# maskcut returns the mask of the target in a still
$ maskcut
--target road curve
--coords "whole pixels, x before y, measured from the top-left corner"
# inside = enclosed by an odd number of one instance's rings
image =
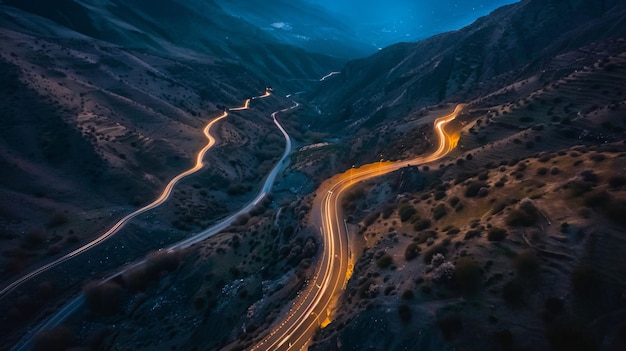
[[[244,207],[235,213],[211,227],[204,230],[187,239],[183,240],[164,249],[166,252],[173,253],[179,250],[186,248],[204,240],[220,232],[229,226],[241,215],[249,212],[264,199],[270,191],[277,176],[284,164],[285,160],[292,150],[292,143],[289,135],[276,118],[279,113],[285,112],[299,107],[299,103],[295,102],[293,106],[272,113],[273,122],[282,133],[286,142],[285,150],[280,159],[268,175],[258,195],[253,199]],[[29,350],[30,342],[33,336],[42,331],[52,329],[60,324],[83,305],[84,301],[84,296],[80,294],[68,302],[63,306],[53,315],[31,330],[15,345],[10,349],[13,351],[24,351]],[[132,264],[126,266],[121,270],[110,276],[102,280],[102,282],[107,282],[145,263],[147,259],[143,259]],[[268,96],[268,92],[266,94],[255,98],[260,98]],[[248,106],[249,100],[243,106]],[[237,108],[241,110],[246,108]]]
[[[201,170],[204,165],[203,160],[207,151],[213,147],[216,142],[215,138],[209,133],[214,124],[228,116],[228,111],[224,111],[221,115],[209,121],[207,125],[204,127],[203,132],[209,142],[197,153],[195,166],[175,176],[165,187],[159,197],[149,204],[125,216],[104,233],[92,241],[57,259],[42,266],[19,278],[0,290],[0,298],[4,295],[12,291],[25,282],[54,267],[72,258],[85,252],[103,242],[115,234],[131,220],[136,217],[163,204],[169,197],[175,185],[184,178]],[[267,89],[265,94],[251,98],[246,100],[243,106],[230,109],[232,111],[239,111],[248,109],[251,99],[255,99],[268,97],[271,93]]]
[[[351,275],[352,265],[348,244],[348,237],[345,223],[343,220],[341,203],[343,194],[354,184],[409,166],[433,162],[443,157],[456,147],[456,138],[445,131],[445,126],[457,117],[465,105],[457,105],[453,113],[436,119],[434,126],[439,142],[437,149],[430,154],[399,162],[380,162],[349,170],[328,180],[320,187],[314,206],[314,220],[322,224],[320,228],[324,244],[324,250],[314,274],[307,286],[293,303],[286,316],[264,339],[254,346],[251,350],[298,350],[306,348],[317,329],[329,323],[334,303],[345,287]]]

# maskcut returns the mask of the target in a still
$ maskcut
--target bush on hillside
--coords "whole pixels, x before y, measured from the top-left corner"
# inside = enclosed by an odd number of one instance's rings
[[[382,269],[389,268],[393,263],[393,258],[391,255],[385,254],[376,261],[378,267]]]
[[[465,192],[465,196],[470,198],[478,196],[481,189],[482,188],[488,188],[488,186],[486,183],[479,181],[471,181],[467,186]]]
[[[507,225],[514,226],[523,226],[527,227],[535,225],[539,219],[540,213],[531,201],[526,199],[521,202],[517,208],[510,211],[507,216],[505,220]]]
[[[421,251],[421,250],[417,243],[411,243],[406,247],[405,252],[405,258],[408,262],[409,261],[417,257]]]
[[[445,216],[447,213],[447,209],[445,205],[446,204],[441,203],[434,207],[433,212],[433,218],[436,220],[438,220]]]
[[[626,185],[626,176],[620,175],[617,175],[609,177],[608,182],[609,186],[614,189],[619,188],[625,185]]]
[[[476,293],[480,289],[482,281],[482,269],[474,259],[469,257],[462,257],[455,263],[455,279],[456,285],[460,292],[466,295],[470,295]]]
[[[404,204],[398,209],[398,213],[401,221],[404,222],[408,221],[411,217],[417,213],[417,212],[414,207],[408,204]]]
[[[507,232],[505,229],[497,227],[493,227],[489,229],[487,237],[488,240],[493,242],[494,241],[501,241],[505,239],[507,234]]]

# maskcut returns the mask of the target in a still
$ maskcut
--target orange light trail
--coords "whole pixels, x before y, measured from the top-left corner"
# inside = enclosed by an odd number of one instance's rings
[[[457,117],[465,105],[459,104],[451,114],[439,118],[435,121],[434,128],[439,140],[437,149],[429,155],[398,162],[377,162],[357,168],[353,168],[326,181],[317,192],[324,194],[316,199],[314,209],[321,224],[320,228],[324,243],[324,250],[312,279],[294,302],[285,317],[264,339],[254,346],[251,350],[297,350],[305,348],[318,328],[327,326],[331,320],[332,307],[345,287],[352,273],[353,265],[349,254],[347,230],[343,221],[341,202],[342,196],[350,187],[359,182],[386,174],[408,166],[433,162],[443,157],[453,150],[458,140],[458,136],[448,134],[445,130],[445,126]]]
[[[212,148],[216,142],[215,138],[209,133],[214,124],[225,118],[230,114],[226,111],[219,116],[213,119],[204,127],[203,132],[208,141],[206,145],[199,151],[196,157],[195,165],[191,168],[179,174],[169,181],[160,195],[151,203],[125,216],[104,233],[92,241],[57,259],[40,267],[12,282],[0,291],[0,297],[12,291],[25,282],[54,267],[100,244],[115,234],[122,228],[132,219],[163,204],[170,196],[175,185],[184,178],[201,170],[204,165],[203,159],[208,150]],[[246,100],[243,106],[231,109],[231,111],[239,111],[248,109],[251,100],[270,96],[270,92],[267,88],[264,94]]]

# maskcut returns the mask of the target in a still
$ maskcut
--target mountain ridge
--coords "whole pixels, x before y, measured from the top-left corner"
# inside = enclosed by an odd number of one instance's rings
[[[52,7],[48,2],[41,0],[25,3],[18,1],[9,0],[4,2],[2,6],[10,6],[48,19],[59,25],[84,35],[128,48],[151,50],[155,53],[175,57],[194,55],[200,59],[214,58],[241,64],[271,85],[288,90],[301,90],[307,81],[313,81],[342,65],[346,61],[335,57],[308,52],[303,49],[282,43],[244,20],[226,14],[215,1],[188,1],[170,0],[162,1],[159,6],[152,6],[151,1],[139,1],[125,2],[117,0],[66,0]],[[44,29],[31,27],[26,29],[36,33]],[[294,77],[302,78],[301,81],[289,80]]]
[[[541,69],[539,60],[575,49],[598,38],[604,38],[608,32],[612,38],[626,35],[624,17],[626,5],[617,0],[595,2],[574,0],[545,2],[532,0],[526,0],[519,3],[508,5],[494,11],[491,15],[483,17],[463,29],[434,36],[415,43],[400,43],[387,48],[370,57],[349,62],[342,70],[341,74],[326,82],[311,96],[314,102],[331,115],[331,119],[350,119],[344,112],[349,109],[352,114],[366,119],[399,98],[407,109],[417,108],[445,101],[459,101],[483,94],[489,90],[490,81],[502,76],[495,85],[502,85],[535,73]],[[557,21],[559,14],[568,8],[576,13],[568,15],[568,21]],[[528,16],[538,23],[531,28],[525,28],[529,25]],[[556,23],[556,27],[549,30],[543,28]],[[563,41],[562,36],[568,39]]]

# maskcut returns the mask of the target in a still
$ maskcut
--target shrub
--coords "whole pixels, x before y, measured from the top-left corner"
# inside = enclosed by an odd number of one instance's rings
[[[449,262],[444,262],[438,265],[437,265],[432,274],[432,279],[437,282],[447,282],[451,281],[454,276],[455,271],[455,267],[453,263]],[[437,256],[433,257],[433,261],[434,261]],[[442,259],[444,257],[441,255]]]
[[[424,230],[430,228],[431,224],[432,224],[430,220],[428,219],[420,219],[414,224],[413,228],[417,231]]]
[[[439,200],[443,199],[446,195],[446,192],[441,190],[436,192],[435,191],[434,198],[435,200]]]
[[[370,278],[365,281],[360,285],[358,290],[359,296],[363,299],[373,298],[377,296],[379,292],[378,287],[373,279]]]
[[[391,266],[393,262],[393,258],[391,255],[385,254],[376,261],[377,264],[379,268],[383,269],[387,268]]]
[[[175,252],[165,250],[161,250],[156,252],[152,253],[147,256],[146,264],[146,268],[149,275],[156,277],[163,271],[171,272],[177,269],[180,263],[180,259],[179,255]]]
[[[441,203],[436,206],[435,207],[433,211],[433,218],[436,220],[438,220],[445,216],[447,214],[447,210],[445,204]]]
[[[401,221],[404,222],[408,221],[411,217],[417,213],[417,212],[413,206],[406,204],[405,204],[400,207],[398,211],[400,218]]]
[[[481,187],[483,188],[480,188],[478,193],[477,196],[478,197],[483,198],[487,196],[488,196],[489,192],[489,188],[485,187]]]
[[[507,232],[505,229],[497,227],[493,227],[489,229],[487,237],[488,240],[493,242],[494,241],[501,241],[505,239],[507,234]]]
[[[599,178],[597,174],[596,174],[591,170],[586,170],[582,172],[581,171],[580,175],[583,181],[586,182],[593,183],[597,183],[599,180]]]
[[[405,258],[408,262],[409,261],[417,257],[421,251],[421,250],[417,243],[411,243],[406,247],[405,252]]]
[[[608,179],[608,183],[611,188],[615,189],[623,186],[626,185],[626,176],[620,175],[614,175],[616,176],[612,176]]]
[[[439,253],[445,256],[448,252],[448,249],[443,245],[439,244],[431,247],[425,252],[423,258],[423,262],[426,264],[430,264],[434,255]]]
[[[549,171],[549,169],[545,167],[540,167],[539,169],[538,167],[536,174],[542,176],[547,175]]]
[[[451,227],[446,231],[447,235],[455,235],[459,233],[460,233],[460,229],[455,227]]]
[[[578,197],[592,190],[593,186],[591,183],[577,180],[565,184],[564,188],[569,189],[570,194],[574,197]]]
[[[420,244],[427,242],[429,239],[433,240],[431,239],[437,238],[437,232],[432,230],[428,230],[430,231],[424,231],[420,233],[419,233],[418,237],[413,240]]]
[[[604,154],[596,153],[592,155],[591,154],[590,159],[596,162],[601,162],[605,160],[606,158],[606,156]]]
[[[594,191],[589,193],[584,196],[584,202],[585,206],[592,208],[603,208],[607,206],[612,200],[612,196],[605,191]]]
[[[455,281],[458,288],[462,293],[467,295],[476,293],[481,286],[482,278],[482,270],[477,262],[473,259],[469,257],[462,257],[456,262],[455,269]]]
[[[454,207],[460,202],[460,198],[456,196],[454,196],[450,198],[449,202],[452,207]]]
[[[468,240],[475,237],[479,237],[481,234],[481,230],[479,229],[472,229],[467,231],[464,237],[464,240]]]
[[[370,213],[365,217],[364,222],[365,226],[368,227],[372,225],[378,218],[379,217],[379,213],[375,212],[371,213]]]
[[[395,209],[391,206],[387,206],[383,209],[382,213],[382,217],[383,219],[387,219],[393,214],[394,210]]]
[[[508,225],[515,226],[524,226],[528,227],[534,225],[538,221],[539,217],[539,213],[530,200],[523,200],[520,204],[517,209],[510,211],[505,220]]]
[[[465,192],[465,196],[468,197],[477,197],[481,188],[486,188],[488,187],[486,183],[478,181],[471,181],[467,186]]]

